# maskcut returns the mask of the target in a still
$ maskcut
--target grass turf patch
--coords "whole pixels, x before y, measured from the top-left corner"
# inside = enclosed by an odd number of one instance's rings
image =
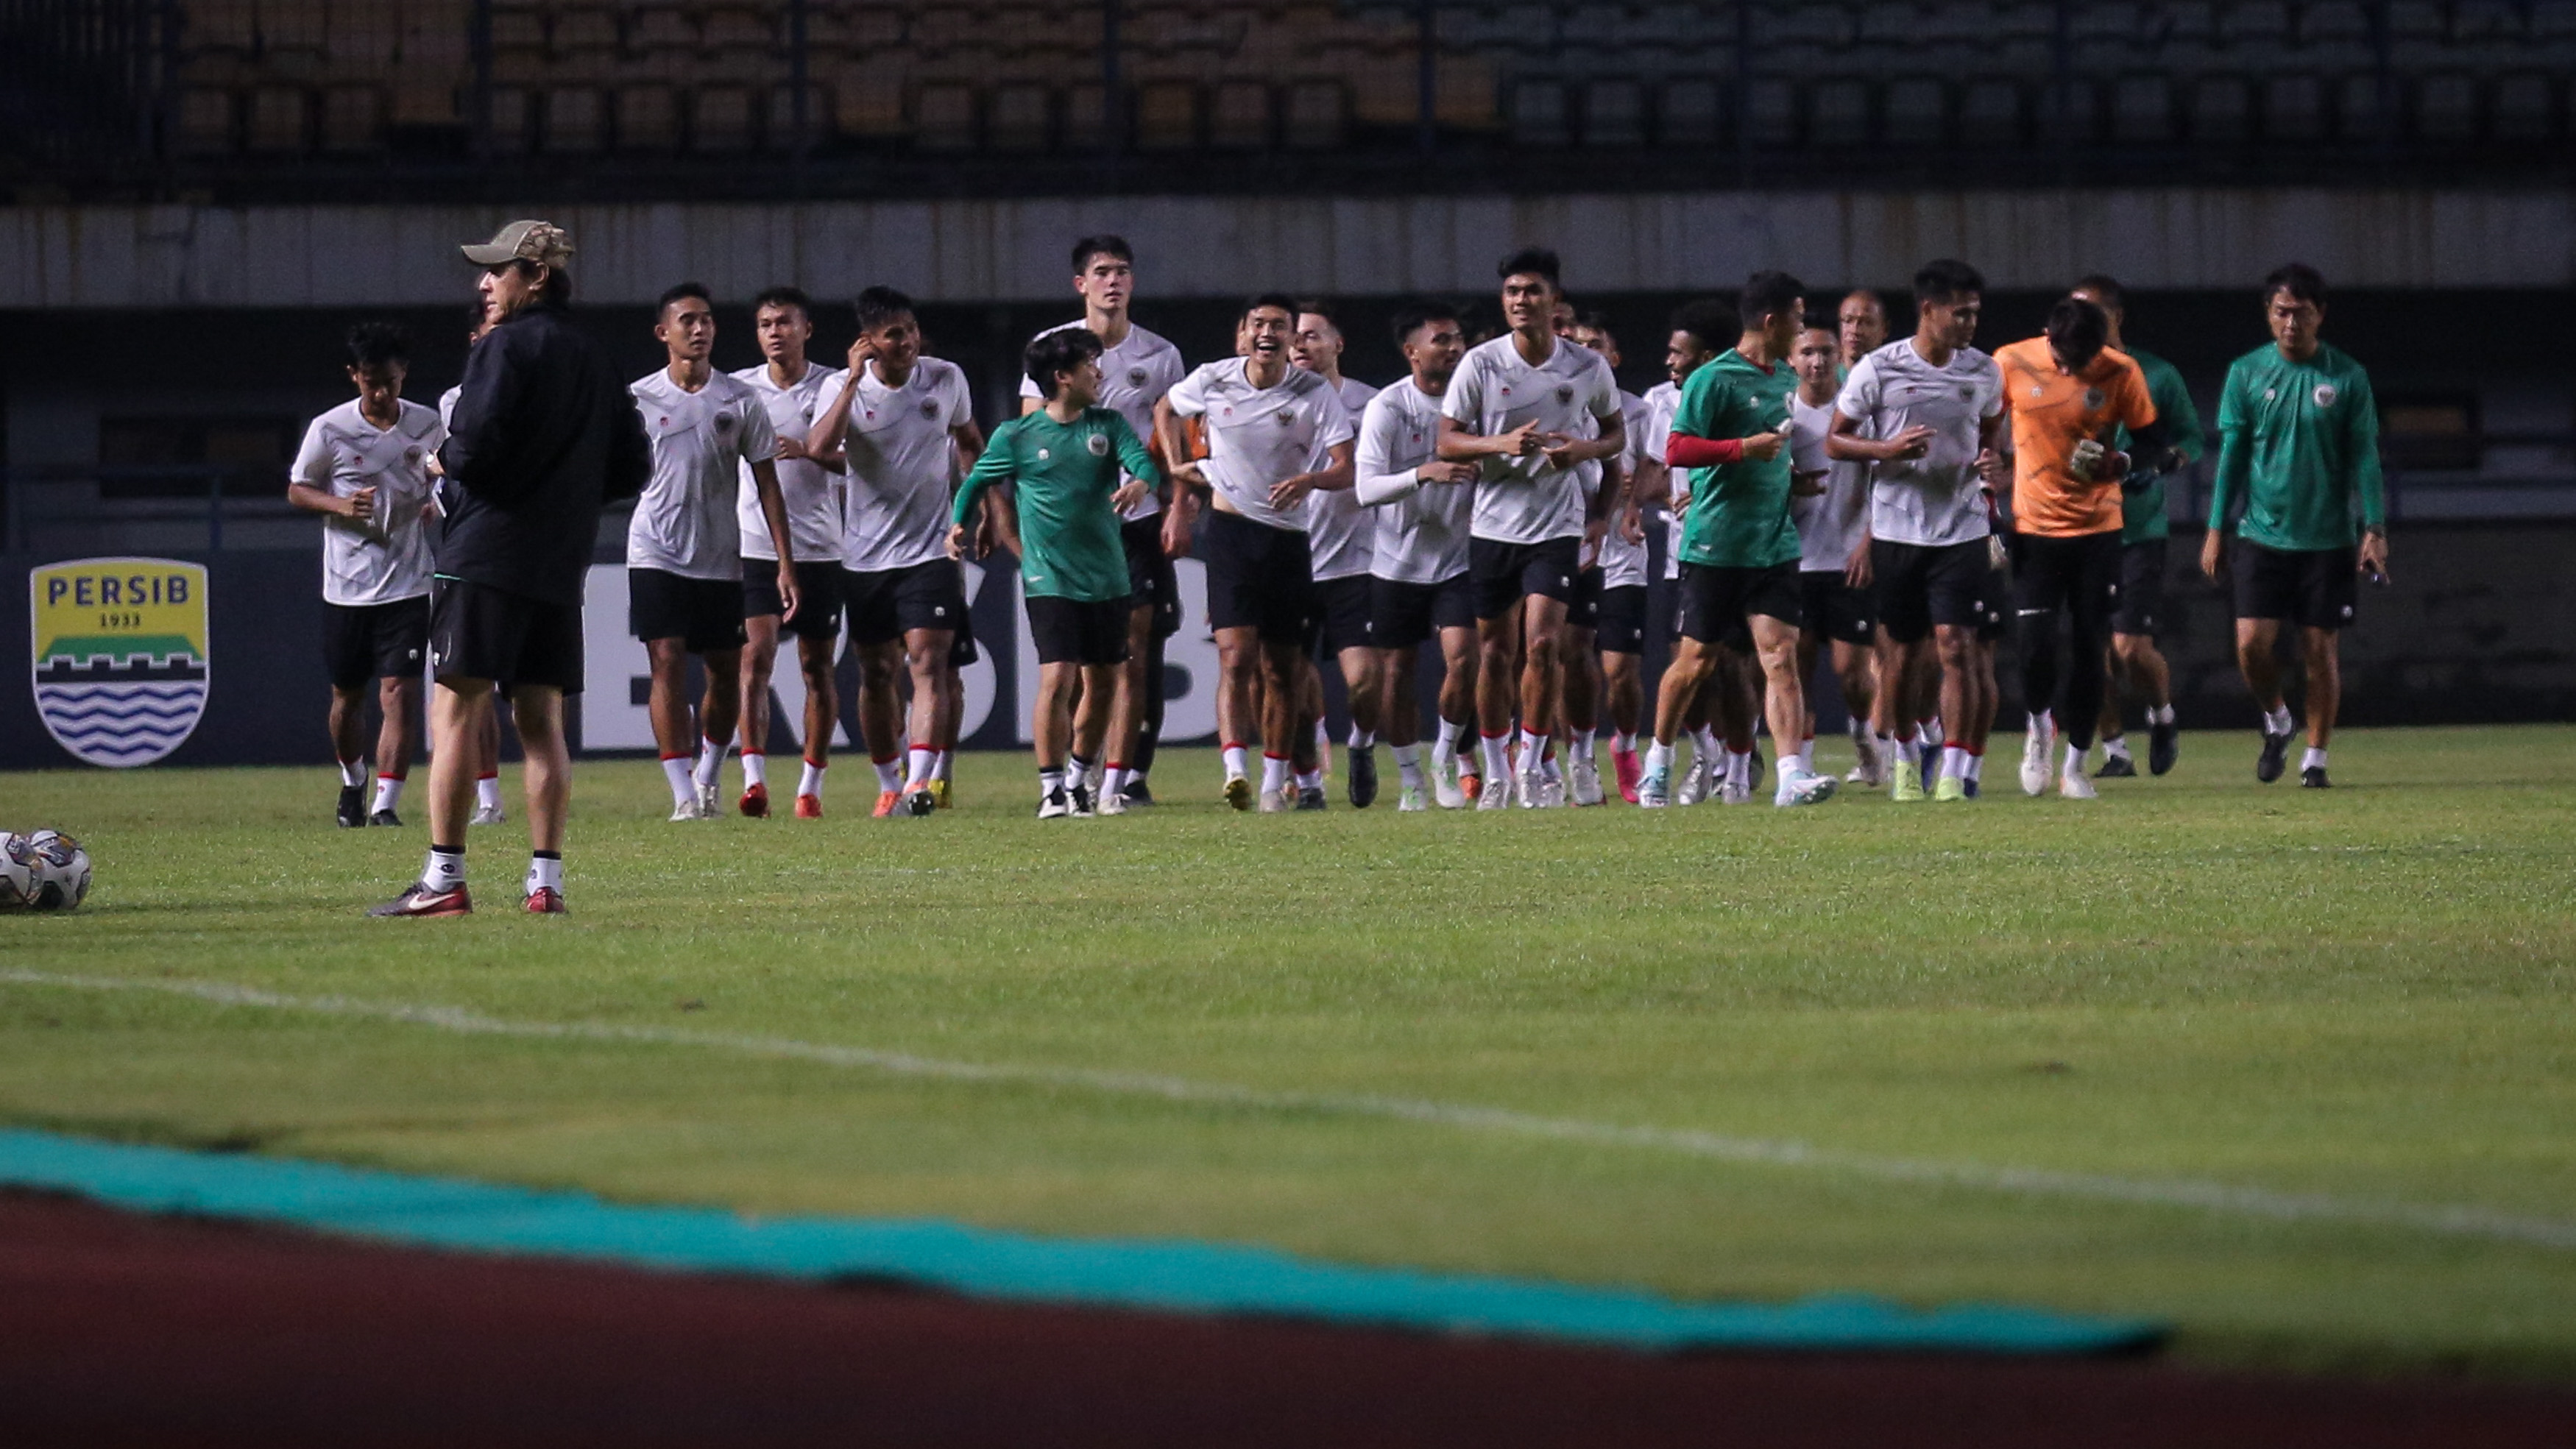
[[[2576,923],[2576,729],[2355,732],[2338,742],[2334,792],[2253,784],[2251,737],[2190,735],[2175,775],[2105,785],[2097,804],[2023,800],[2004,777],[1982,803],[1896,808],[1871,791],[1819,808],[1401,815],[1237,816],[1216,803],[1212,757],[1174,751],[1156,773],[1164,805],[1123,819],[1037,823],[1025,758],[968,757],[957,810],[927,822],[865,820],[845,784],[832,819],[674,825],[652,762],[580,766],[565,920],[511,914],[525,846],[512,826],[473,834],[481,916],[452,922],[367,922],[355,914],[415,871],[425,832],[333,831],[327,770],[0,775],[0,825],[79,833],[100,864],[93,904],[74,917],[0,917],[0,966],[68,974],[226,981],[294,995],[454,1005],[517,1021],[617,1023],[892,1049],[959,1061],[1151,1072],[1278,1093],[1372,1093],[1617,1125],[1691,1129],[1890,1158],[2227,1185],[2576,1222]],[[2576,1251],[2398,1226],[2050,1196],[1376,1118],[1013,1082],[933,1080],[686,1045],[451,1036],[411,1024],[0,984],[0,1119],[80,1132],[236,1147],[765,1211],[941,1215],[1034,1232],[1182,1235],[1267,1244],[1346,1261],[1548,1276],[1719,1297],[1872,1290],[1920,1302],[1981,1298],[2171,1319],[2203,1358],[2473,1367],[2576,1379]]]

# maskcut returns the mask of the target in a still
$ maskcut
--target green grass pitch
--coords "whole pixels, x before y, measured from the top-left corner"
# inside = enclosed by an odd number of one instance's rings
[[[1038,823],[1026,756],[966,758],[957,809],[928,822],[867,820],[861,760],[836,768],[832,819],[674,825],[652,761],[579,766],[565,920],[513,912],[526,844],[516,824],[473,834],[480,916],[423,923],[360,919],[416,871],[425,830],[335,831],[324,769],[0,774],[0,825],[76,832],[99,862],[92,904],[73,916],[0,916],[0,1060],[0,1121],[123,1138],[205,1144],[774,1212],[947,1216],[1041,1232],[1255,1241],[1331,1258],[1767,1298],[1830,1289],[2164,1315],[2198,1360],[2576,1376],[2576,727],[2353,732],[2337,742],[2331,793],[2252,781],[2253,735],[2190,734],[2173,776],[2109,783],[2091,806],[2019,796],[2016,738],[1999,738],[1985,801],[1899,809],[1868,790],[1804,812],[1760,807],[1398,815],[1391,806],[1277,818],[1226,812],[1210,752],[1172,752],[1155,774],[1165,805],[1121,819]],[[32,982],[29,974],[223,983],[292,996],[462,1008],[511,1022],[608,1024],[902,1051],[945,1062],[1145,1073],[1268,1094],[1239,1100],[1046,1079],[927,1076],[708,1044],[460,1034],[425,1024]],[[1587,1123],[1570,1136],[1278,1098],[1342,1094]],[[1845,1153],[1822,1161],[1735,1160],[1592,1128],[1678,1129]],[[2214,1183],[2267,1195],[2200,1206],[2128,1200],[2128,1184]],[[2017,1167],[2111,1184],[2071,1193],[1990,1176]]]

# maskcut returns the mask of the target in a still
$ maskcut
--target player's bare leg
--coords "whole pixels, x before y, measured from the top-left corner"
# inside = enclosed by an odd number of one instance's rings
[[[1355,808],[1372,804],[1378,790],[1374,746],[1384,722],[1384,652],[1364,645],[1339,650],[1337,661],[1344,682],[1351,729],[1346,745],[1350,752],[1348,797]]]
[[[1310,772],[1313,747],[1311,729],[1301,730],[1304,702],[1299,671],[1307,666],[1299,641],[1261,640],[1253,629],[1225,631],[1252,636],[1252,662],[1259,679],[1258,710],[1265,756],[1260,809],[1269,814],[1297,808],[1301,792],[1294,788],[1290,775]]]
[[[858,713],[863,746],[868,751],[876,773],[877,795],[872,814],[881,819],[896,813],[902,797],[906,740],[900,680],[907,673],[906,646],[902,636],[858,648],[861,680]],[[1079,682],[1077,673],[1067,679]]]
[[[1768,615],[1754,614],[1749,621],[1759,665],[1766,682],[1764,705],[1775,742],[1777,780],[1774,805],[1785,807],[1820,803],[1833,795],[1839,783],[1831,776],[1813,773],[1806,765],[1803,753],[1787,742],[1799,740],[1809,718],[1805,697],[1805,678],[1799,670],[1801,629]]]
[[[933,783],[939,755],[942,724],[952,713],[950,695],[958,688],[957,674],[949,662],[955,641],[954,630],[916,629],[905,632],[899,644],[911,687],[906,714],[906,773],[902,786],[903,808],[916,817],[927,816],[937,809]],[[1098,685],[1087,671],[1079,676],[1083,710],[1100,709],[1104,719],[1115,711],[1117,688],[1114,677]],[[1096,741],[1093,751],[1075,750],[1075,758],[1096,759]]]
[[[1520,776],[1513,789],[1524,807],[1562,802],[1551,798],[1544,780],[1543,765],[1550,730],[1564,704],[1568,663],[1566,652],[1567,603],[1541,594],[1531,594],[1520,602],[1523,663],[1518,681],[1522,724]]]
[[[1250,745],[1257,743],[1262,720],[1260,646],[1256,630],[1248,625],[1214,631],[1219,660],[1219,677],[1215,702],[1225,775],[1224,798],[1236,810],[1249,810],[1255,805],[1254,786],[1248,777]],[[1265,745],[1265,774],[1269,746]]]
[[[779,620],[777,615],[756,615],[745,618],[746,644],[742,651],[742,682],[737,745],[746,777],[739,808],[745,816],[764,816],[768,813],[764,771],[771,726],[771,684],[779,643]]]
[[[1155,609],[1149,605],[1130,610],[1127,623],[1128,655],[1126,664],[1116,667],[1117,678],[1107,737],[1101,748],[1106,756],[1101,795],[1104,803],[1113,792],[1123,797],[1128,772],[1138,758],[1156,660],[1154,648]]]

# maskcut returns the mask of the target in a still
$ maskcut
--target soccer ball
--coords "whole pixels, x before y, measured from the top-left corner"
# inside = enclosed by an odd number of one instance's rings
[[[22,838],[18,845],[33,869],[32,887],[23,892],[27,905],[38,910],[72,910],[83,902],[91,883],[92,861],[76,839],[47,828]]]
[[[28,851],[25,838],[12,832],[0,831],[0,911],[12,911],[25,908],[32,903],[36,887],[37,869],[32,853]]]

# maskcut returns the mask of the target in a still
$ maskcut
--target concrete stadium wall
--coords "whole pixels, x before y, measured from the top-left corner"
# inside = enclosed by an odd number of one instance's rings
[[[2280,189],[1660,193],[1503,197],[1180,197],[735,204],[269,207],[38,205],[0,208],[0,309],[333,307],[449,304],[462,294],[457,248],[514,215],[546,215],[574,233],[581,297],[592,303],[647,303],[676,278],[695,277],[726,297],[787,280],[834,298],[883,282],[930,302],[1056,301],[1065,293],[1068,242],[1086,232],[1120,231],[1139,246],[1155,297],[1229,297],[1268,287],[1356,296],[1488,291],[1495,257],[1516,243],[1550,244],[1565,254],[1568,286],[1585,293],[1688,291],[1731,287],[1759,266],[1897,287],[1930,255],[1973,258],[1997,290],[2049,290],[2088,270],[2110,270],[2138,289],[2240,289],[2286,258],[2308,259],[2344,287],[2402,289],[2560,288],[2576,282],[2576,193],[2561,185],[2512,192]]]

